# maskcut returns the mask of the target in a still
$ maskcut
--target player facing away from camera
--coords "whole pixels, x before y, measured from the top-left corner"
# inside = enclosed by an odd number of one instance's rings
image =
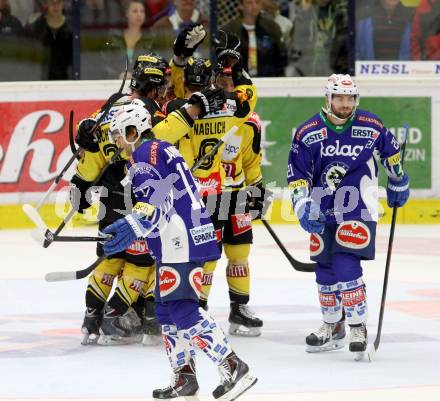
[[[130,183],[136,202],[132,212],[104,229],[104,233],[114,236],[104,244],[104,254],[109,255],[119,252],[137,238],[147,239],[149,247],[156,260],[156,315],[161,325],[166,351],[174,374],[170,386],[153,391],[153,398],[160,399],[195,396],[199,388],[195,373],[194,346],[199,347],[218,367],[222,381],[213,393],[215,399],[234,400],[256,383],[257,379],[250,373],[248,365],[234,353],[224,333],[211,316],[198,305],[204,262],[220,258],[214,227],[199,195],[197,185],[186,163],[176,148],[169,143],[155,139],[151,132],[151,117],[144,107],[128,106],[111,121],[110,134],[115,143],[131,156],[127,164],[128,173],[124,180],[126,184]]]
[[[311,234],[310,243],[311,259],[317,262],[316,279],[323,318],[323,323],[320,329],[306,337],[307,352],[317,352],[337,349],[344,346],[345,328],[340,320],[344,311],[350,330],[349,350],[360,357],[367,347],[367,300],[361,264],[361,260],[373,260],[375,256],[375,237],[378,214],[378,168],[374,155],[378,155],[388,177],[387,192],[388,206],[402,207],[409,197],[409,178],[402,168],[399,142],[376,115],[358,108],[359,94],[358,88],[349,75],[333,74],[328,79],[325,89],[325,105],[320,112],[298,127],[293,139],[289,155],[287,179],[291,192],[293,207],[303,229]]]

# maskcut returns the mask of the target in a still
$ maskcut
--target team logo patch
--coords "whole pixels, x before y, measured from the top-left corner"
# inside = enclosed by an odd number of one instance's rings
[[[208,343],[199,336],[194,336],[193,338],[192,336],[192,341],[195,343],[198,348],[202,350],[206,348],[208,345]]]
[[[336,234],[336,242],[340,245],[348,248],[355,249],[361,249],[365,248],[369,245],[371,237],[369,228],[363,223],[358,221],[350,221],[342,223],[338,227]]]
[[[189,283],[196,293],[198,296],[200,293],[202,288],[203,274],[203,269],[199,267],[192,270],[189,275]]]
[[[310,235],[310,255],[312,256],[316,256],[320,254],[323,250],[324,248],[324,244],[322,239],[320,235],[315,233]]]
[[[309,146],[312,144],[323,141],[324,140],[328,137],[326,128],[322,128],[321,130],[309,132],[303,137],[302,141],[305,145]]]
[[[173,244],[174,249],[181,249],[183,246],[182,241],[180,237],[174,237],[176,238],[172,238],[171,240]]]
[[[351,291],[344,291],[341,293],[342,297],[342,304],[346,307],[351,307],[359,304],[365,301],[365,292],[363,286],[358,288]]]
[[[212,273],[203,274],[202,283],[202,285],[212,285],[212,281],[213,275]]]
[[[346,174],[349,168],[347,164],[340,162],[333,162],[326,167],[322,173],[321,178],[321,182],[324,188],[328,188],[334,192],[339,186],[342,180]]]
[[[146,282],[140,281],[142,280],[137,280],[135,279],[129,287],[130,289],[134,290],[134,291],[139,293],[140,292],[142,288],[145,283]]]
[[[149,249],[146,241],[142,240],[136,240],[126,249],[126,253],[133,255],[138,255],[147,254],[149,253]]]
[[[251,224],[252,218],[250,213],[243,213],[245,214],[241,214],[231,215],[232,231],[234,236],[240,235],[241,234],[252,229],[252,225]]]
[[[103,284],[111,287],[113,284],[113,283],[115,276],[110,274],[104,273],[104,274],[101,280],[101,284]]]
[[[177,270],[171,267],[167,266],[162,266],[159,270],[159,288],[161,297],[168,295],[178,288],[181,280],[180,275]]]
[[[319,293],[319,298],[321,306],[326,307],[335,307],[337,304],[336,299],[336,295],[331,293],[330,294],[326,293]]]
[[[191,238],[196,246],[204,244],[211,241],[215,241],[217,240],[217,236],[213,226],[211,223],[196,227],[190,229]]]
[[[379,136],[379,132],[376,130],[372,128],[359,126],[353,126],[352,129],[351,137],[353,138],[364,139],[371,139],[376,140]]]
[[[241,278],[248,277],[248,265],[246,264],[231,264],[233,263],[229,264],[228,265],[226,273],[227,277],[236,278]]]

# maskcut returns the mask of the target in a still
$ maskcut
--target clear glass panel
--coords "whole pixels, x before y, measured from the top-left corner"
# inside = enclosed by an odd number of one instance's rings
[[[72,28],[70,14],[71,2],[62,0],[42,0],[38,1],[24,0],[0,0],[0,81],[41,80],[55,80],[72,79]]]

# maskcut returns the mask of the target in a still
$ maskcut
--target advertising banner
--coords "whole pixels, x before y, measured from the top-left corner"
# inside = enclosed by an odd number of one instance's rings
[[[428,189],[432,188],[431,145],[431,97],[389,97],[385,98],[363,97],[361,101],[361,107],[378,115],[382,120],[387,128],[400,140],[404,130],[403,123],[407,122],[410,126],[408,134],[405,161],[405,168],[411,178],[411,189]],[[318,112],[323,104],[323,98],[297,97],[272,97],[270,98],[260,98],[257,105],[257,110],[262,121],[263,176],[266,183],[274,183],[278,187],[286,186],[286,170],[288,154],[292,139],[297,127]],[[385,185],[384,170],[380,168],[381,185]]]

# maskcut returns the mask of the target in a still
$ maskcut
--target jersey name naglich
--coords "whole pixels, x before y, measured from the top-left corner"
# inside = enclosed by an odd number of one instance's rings
[[[206,121],[208,122],[203,122],[203,120],[196,120],[196,122],[194,126],[194,134],[197,135],[206,135],[219,134],[223,135],[226,131],[226,126],[225,121],[216,121],[212,122]]]

